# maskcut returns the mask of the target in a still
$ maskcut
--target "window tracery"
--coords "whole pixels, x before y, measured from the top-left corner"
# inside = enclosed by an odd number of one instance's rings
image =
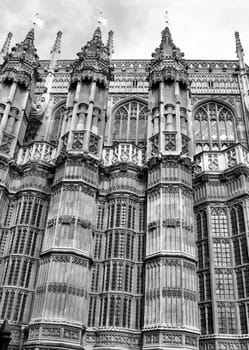
[[[225,106],[215,102],[208,102],[198,107],[194,114],[194,136],[196,148],[196,153],[210,150],[215,151],[222,150],[228,147],[236,141],[235,128],[234,117],[231,111]]]
[[[147,109],[147,107],[144,103],[137,101],[129,101],[116,109],[114,113],[114,121],[113,140],[131,141],[135,141],[137,143],[143,141],[146,137]]]
[[[214,237],[229,237],[228,226],[226,211],[224,209],[220,208],[213,208],[211,214],[212,232]]]
[[[65,112],[65,106],[64,104],[55,110],[52,121],[52,127],[50,137],[50,142],[57,144],[58,140],[60,136],[62,124],[63,119]]]

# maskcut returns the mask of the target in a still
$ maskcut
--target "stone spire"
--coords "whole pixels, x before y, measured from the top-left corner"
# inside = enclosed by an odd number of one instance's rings
[[[103,44],[101,31],[99,27],[97,27],[94,33],[92,38],[81,50],[78,54],[78,59],[76,59],[73,65],[73,70],[71,78],[71,83],[74,83],[85,77],[91,80],[94,77],[103,83],[107,86],[111,76],[111,72],[110,61],[111,51],[113,32],[110,32],[108,42],[106,46]]]
[[[25,44],[27,48],[34,47],[34,28],[31,28],[29,32],[27,34],[23,42],[23,46],[25,46]]]
[[[49,122],[43,124],[40,130],[41,135],[45,134],[45,137],[47,137],[52,116],[52,106],[53,102],[50,96],[51,92],[57,64],[58,57],[61,51],[61,44],[62,32],[58,31],[56,35],[55,41],[52,48],[50,52],[51,55],[45,83],[44,86],[44,91],[42,95],[36,100],[38,104],[33,105],[32,116],[35,116],[36,118],[45,114]]]
[[[50,53],[51,53],[51,57],[49,67],[49,71],[50,71],[54,70],[56,66],[57,60],[58,55],[61,53],[61,42],[62,34],[64,34],[60,31],[58,31],[56,37],[54,44]]]
[[[102,42],[102,36],[101,32],[100,27],[97,27],[93,35],[93,37],[92,41],[96,43],[99,43],[101,46]]]
[[[244,57],[244,52],[240,39],[239,32],[237,31],[236,30],[235,35],[236,51],[237,57],[239,61],[240,65],[240,68],[245,68]]]
[[[11,39],[13,35],[11,32],[9,32],[6,39],[0,52],[0,57],[2,61],[7,54],[9,50]]]
[[[29,85],[34,73],[37,81],[38,75],[37,69],[39,66],[39,58],[37,54],[37,51],[34,45],[34,28],[32,28],[27,34],[25,38],[22,42],[15,45],[11,50],[11,52],[6,55],[6,59],[2,67],[1,71],[3,80],[13,80],[19,82],[25,86],[29,86]]]
[[[184,53],[181,52],[179,48],[177,48],[173,41],[168,22],[166,22],[166,26],[162,32],[161,35],[161,42],[159,48],[156,48],[155,52],[152,55],[153,58],[161,59],[166,58],[175,58],[179,60],[184,57]]]
[[[110,57],[111,59],[111,57],[114,52],[113,39],[114,33],[111,29],[111,31],[109,31],[108,35],[107,46],[109,53]]]
[[[59,55],[61,48],[61,42],[62,34],[64,34],[60,31],[58,31],[56,37],[53,47],[51,51],[51,55],[53,53],[58,53]]]
[[[244,52],[240,39],[239,33],[237,30],[235,33],[236,51],[237,57],[239,61],[239,69],[240,67],[239,74],[241,80],[243,93],[244,102],[247,110],[248,112],[249,110],[249,83],[247,74],[247,70],[246,65],[244,61]]]
[[[101,58],[107,61],[109,57],[109,53],[107,47],[103,44],[102,40],[102,36],[101,32],[100,27],[97,27],[95,31],[91,40],[87,42],[87,43],[81,50],[78,54],[80,60],[86,60],[86,59],[95,57],[96,58]]]
[[[169,22],[167,18],[165,27],[161,34],[161,42],[158,48],[155,49],[154,53],[152,53],[152,58],[150,63],[148,66],[148,78],[151,84],[157,81],[166,80],[168,79],[173,81],[176,80],[188,86],[189,82],[187,72],[187,66],[184,59],[184,55],[178,47],[174,44],[170,30],[169,26]],[[158,74],[159,70],[162,73]]]

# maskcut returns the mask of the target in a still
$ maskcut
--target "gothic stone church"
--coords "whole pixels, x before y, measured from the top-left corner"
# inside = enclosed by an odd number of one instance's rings
[[[57,33],[50,60],[39,60],[34,44],[34,29],[30,30],[24,40],[9,50],[11,34],[9,34],[1,52],[0,129],[0,323],[7,319],[13,332],[9,349],[42,350],[140,349],[249,350],[249,98],[248,70],[239,36],[235,33],[237,60],[188,60],[174,43],[168,25],[162,32],[160,46],[154,50],[151,60],[113,60],[113,31],[109,32],[107,44],[103,43],[100,28],[96,29],[91,40],[82,48],[75,60],[60,59],[61,32]]]

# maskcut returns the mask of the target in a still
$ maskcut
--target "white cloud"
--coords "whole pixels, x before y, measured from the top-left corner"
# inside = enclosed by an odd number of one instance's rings
[[[0,9],[2,15],[0,25],[0,46],[4,41],[8,31],[12,31],[14,36],[12,44],[22,40],[31,26],[30,19],[37,11],[45,22],[43,31],[36,30],[36,44],[40,58],[48,58],[58,29],[63,31],[62,48],[61,58],[74,58],[79,50],[91,37],[97,25],[96,15],[101,10],[108,21],[108,28],[102,28],[104,40],[107,40],[107,33],[109,29],[114,29],[114,47],[115,51],[114,58],[150,58],[153,51],[160,44],[161,32],[164,27],[163,15],[166,9],[169,13],[171,28],[174,42],[185,54],[186,58],[236,59],[235,48],[234,31],[239,29],[246,56],[249,61],[249,44],[246,40],[249,29],[249,23],[247,17],[249,10],[249,2],[242,0],[231,1],[219,0],[209,0],[208,2],[199,0],[113,0],[44,0],[1,0]]]

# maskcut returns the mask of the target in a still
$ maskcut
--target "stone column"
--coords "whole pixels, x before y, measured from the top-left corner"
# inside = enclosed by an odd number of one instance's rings
[[[89,101],[87,118],[86,127],[86,134],[84,140],[84,147],[83,147],[85,151],[88,151],[89,145],[90,132],[91,130],[92,116],[94,103],[96,88],[96,81],[94,80],[93,79],[92,83],[90,95]]]

